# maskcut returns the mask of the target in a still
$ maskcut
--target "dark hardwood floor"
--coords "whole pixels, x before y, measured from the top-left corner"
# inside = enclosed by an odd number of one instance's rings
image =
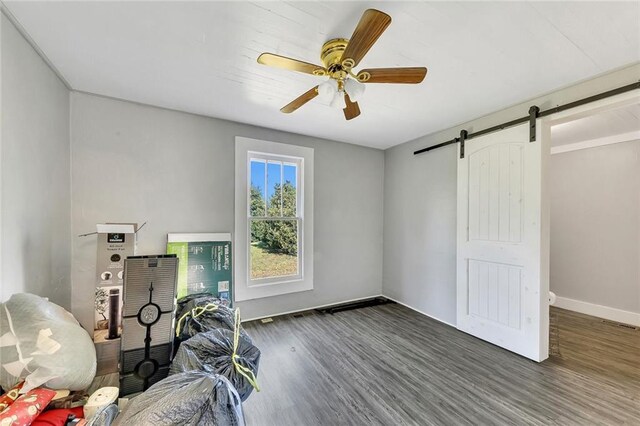
[[[247,425],[491,425],[495,424],[522,425],[554,424],[567,425],[640,425],[640,331],[605,322],[595,318],[557,309],[552,310],[559,328],[558,355],[538,364],[468,335],[397,304],[391,304],[326,315],[310,314],[299,318],[281,317],[268,324],[246,323],[245,328],[262,352],[259,379],[262,392],[252,394],[244,404]]]

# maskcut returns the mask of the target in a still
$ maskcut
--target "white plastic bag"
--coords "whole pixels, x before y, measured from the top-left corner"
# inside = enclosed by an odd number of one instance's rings
[[[71,314],[61,307],[33,294],[13,294],[10,299],[0,305],[0,386],[5,389],[10,388],[22,379],[26,381],[20,393],[25,393],[34,388],[44,385],[52,389],[84,390],[91,384],[96,372],[96,357],[94,344],[88,333],[82,328]]]

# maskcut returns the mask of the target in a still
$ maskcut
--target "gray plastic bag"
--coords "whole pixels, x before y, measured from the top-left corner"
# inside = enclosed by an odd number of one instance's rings
[[[184,341],[200,333],[222,328],[230,330],[234,330],[234,311],[227,306],[228,301],[217,298],[207,293],[200,293],[198,294],[189,295],[178,300],[177,304],[176,327],[176,336],[179,342]]]
[[[232,359],[234,352],[234,332],[224,329],[219,329],[199,334],[185,341],[181,344],[171,365],[169,375],[194,370],[202,370],[223,375],[234,385],[242,401],[246,400],[253,390],[258,371],[260,356],[259,350],[246,335],[239,334],[235,355],[235,365]]]
[[[223,376],[203,371],[190,371],[170,376],[155,384],[146,391],[132,399],[121,414],[116,419],[114,426],[134,425],[139,426],[199,425],[216,426],[241,426],[245,425],[240,399],[232,384]]]

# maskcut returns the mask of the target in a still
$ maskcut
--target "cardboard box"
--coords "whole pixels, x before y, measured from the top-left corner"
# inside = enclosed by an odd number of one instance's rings
[[[232,276],[233,278],[231,237],[231,233],[204,233],[182,234],[173,233],[168,235],[167,253],[176,255],[180,258],[178,277],[177,297],[181,298],[189,294],[206,292],[223,299],[227,299],[232,305],[233,299]]]
[[[97,224],[97,254],[95,284],[94,315],[94,331],[93,336],[98,358],[98,370],[103,374],[107,373],[118,372],[118,362],[117,355],[120,349],[120,338],[122,323],[123,285],[124,262],[127,257],[135,255],[137,224],[127,223],[117,224]],[[111,316],[115,316],[115,327],[109,327]]]

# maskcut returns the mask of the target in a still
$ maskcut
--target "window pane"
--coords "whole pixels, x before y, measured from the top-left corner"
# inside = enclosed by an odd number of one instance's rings
[[[296,217],[297,207],[296,209],[297,199],[297,166],[293,164],[284,164],[283,169],[283,197],[282,195],[283,203],[283,217]]]
[[[251,279],[257,279],[298,275],[298,220],[251,220],[250,274]]]
[[[267,216],[272,217],[279,217],[282,215],[281,204],[281,172],[282,162],[273,162],[269,161],[267,165],[267,198],[268,202],[267,207]]]
[[[265,201],[265,170],[266,166],[264,162],[252,160],[250,164],[251,166],[250,173],[251,177],[250,200],[250,216],[266,216],[265,208],[266,210]]]

